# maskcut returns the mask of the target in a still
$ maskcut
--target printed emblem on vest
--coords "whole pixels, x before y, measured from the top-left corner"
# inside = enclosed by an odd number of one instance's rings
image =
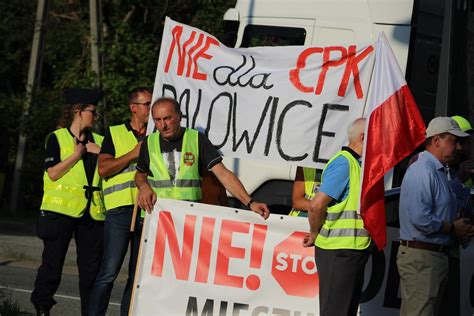
[[[184,155],[184,164],[187,166],[192,166],[194,164],[195,160],[195,155],[191,152],[186,152]]]

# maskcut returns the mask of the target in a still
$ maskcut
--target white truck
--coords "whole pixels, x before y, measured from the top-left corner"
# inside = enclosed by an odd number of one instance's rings
[[[467,85],[463,79],[466,74],[466,56],[452,48],[462,47],[466,34],[465,27],[471,6],[465,1],[416,0],[237,0],[236,6],[225,13],[224,20],[226,33],[222,41],[229,47],[244,47],[288,45],[308,45],[319,46],[374,41],[382,30],[387,37],[426,122],[438,115],[461,115],[469,118],[469,108],[460,103],[467,94]],[[395,189],[386,192],[387,219],[389,243],[384,252],[374,254],[367,268],[366,280],[360,313],[370,315],[398,315],[400,303],[398,275],[395,262],[398,234],[398,196]],[[287,214],[291,206],[291,193],[296,167],[291,165],[226,158],[225,163],[242,181],[254,199],[267,202],[271,207],[273,213]],[[461,272],[461,315],[473,315],[474,295],[474,282],[472,262],[474,257],[473,250],[463,252]],[[393,188],[400,185],[406,164],[402,163],[394,169]]]
[[[326,0],[277,1],[273,0],[238,0],[235,7],[227,11],[224,17],[226,28],[225,44],[238,47],[290,45],[315,45],[319,46],[374,41],[380,32],[384,31],[388,39],[402,69],[406,69],[407,64],[412,22],[413,0],[407,0],[354,0],[350,1]],[[225,164],[231,168],[237,174],[254,198],[265,201],[271,205],[274,212],[285,213],[291,205],[291,188],[296,170],[295,166],[280,164],[263,164],[257,161],[251,161],[226,158]]]
[[[311,45],[342,44],[374,41],[380,32],[384,31],[390,43],[401,68],[405,72],[407,80],[424,119],[427,122],[436,115],[461,115],[469,118],[470,110],[466,107],[467,83],[467,57],[465,53],[467,11],[471,10],[465,1],[415,0],[292,0],[291,2],[282,0],[238,0],[235,7],[228,10],[224,15],[225,31],[223,42],[227,45],[233,47],[271,46],[284,45]],[[282,164],[272,164],[226,158],[225,164],[234,170],[254,197],[278,205],[291,205],[291,183],[294,178],[296,167]],[[394,187],[399,186],[403,173],[395,171]],[[284,195],[278,192],[289,192]]]

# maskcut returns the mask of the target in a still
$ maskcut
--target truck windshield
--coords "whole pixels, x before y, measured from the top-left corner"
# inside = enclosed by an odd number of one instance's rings
[[[243,37],[241,47],[273,46],[287,46],[304,45],[306,34],[306,30],[303,28],[257,25],[247,25],[245,28]]]

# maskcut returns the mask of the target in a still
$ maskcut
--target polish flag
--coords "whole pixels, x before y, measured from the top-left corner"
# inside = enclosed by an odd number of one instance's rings
[[[384,175],[398,163],[416,149],[425,139],[425,125],[423,120],[386,37],[382,32],[376,44],[375,65],[372,81],[372,92],[368,102],[368,119],[366,124],[362,183],[361,192],[361,214],[365,226],[380,251],[386,244],[386,221],[384,199]]]

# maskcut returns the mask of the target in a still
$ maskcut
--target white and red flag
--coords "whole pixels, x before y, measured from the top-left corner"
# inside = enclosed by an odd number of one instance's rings
[[[384,198],[384,175],[398,163],[416,149],[425,139],[425,125],[414,99],[409,89],[391,48],[383,32],[376,43],[375,66],[374,70],[371,95],[368,101],[368,121],[366,126],[362,185],[361,194],[361,214],[366,228],[380,251],[386,244],[386,224]]]

